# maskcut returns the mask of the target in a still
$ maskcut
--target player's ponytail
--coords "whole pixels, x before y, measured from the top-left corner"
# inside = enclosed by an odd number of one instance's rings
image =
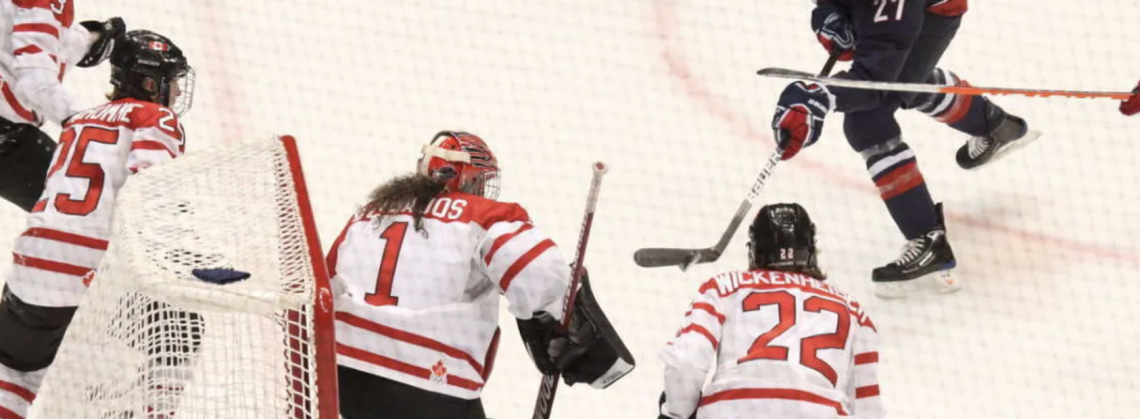
[[[415,231],[422,231],[422,217],[432,199],[445,190],[446,183],[418,174],[414,173],[398,177],[374,189],[369,196],[369,202],[365,206],[365,211],[383,214],[390,214],[410,210],[414,220]]]

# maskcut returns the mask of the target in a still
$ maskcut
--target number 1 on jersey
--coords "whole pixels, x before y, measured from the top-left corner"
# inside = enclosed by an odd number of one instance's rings
[[[376,288],[374,293],[366,294],[364,298],[365,302],[371,305],[378,306],[397,305],[399,298],[392,295],[393,280],[403,242],[408,226],[408,222],[395,222],[385,229],[380,236],[386,240],[380,266],[378,270]]]

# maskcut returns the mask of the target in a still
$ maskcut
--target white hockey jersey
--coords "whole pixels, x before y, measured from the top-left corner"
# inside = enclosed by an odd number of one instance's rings
[[[828,284],[801,274],[759,270],[747,272],[728,272],[715,277],[703,284],[685,316],[684,326],[662,352],[666,399],[661,414],[672,418],[687,418],[696,410],[698,418],[846,418],[877,419],[883,416],[877,376],[878,340],[876,329],[868,315],[854,299]],[[710,370],[714,370],[711,380],[701,389]]]
[[[163,163],[184,154],[184,132],[174,112],[159,104],[123,98],[76,114],[65,126],[46,178],[45,190],[28,218],[27,229],[15,240],[13,269],[6,285],[23,300],[32,304],[55,307],[76,306],[86,291],[86,275],[97,267],[107,247],[112,225],[116,195],[130,174],[147,167]]]
[[[45,119],[57,123],[82,110],[78,102],[64,91],[61,84],[65,73],[84,57],[97,37],[74,21],[74,0],[0,0],[0,51],[0,117],[12,122],[41,125]]]
[[[534,312],[545,311],[560,319],[570,276],[569,265],[551,239],[534,227],[523,207],[463,193],[443,193],[432,201],[423,217],[423,231],[416,231],[410,212],[388,215],[364,212],[354,215],[332,246],[327,257],[335,294],[338,364],[433,392],[465,399],[477,399],[491,372],[498,339],[499,294],[506,295],[511,315],[528,320]]]

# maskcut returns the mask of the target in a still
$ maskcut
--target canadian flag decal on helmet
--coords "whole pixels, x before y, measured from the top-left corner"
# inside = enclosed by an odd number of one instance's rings
[[[149,42],[148,47],[149,49],[159,51],[165,51],[169,50],[169,46],[162,42],[153,40]]]

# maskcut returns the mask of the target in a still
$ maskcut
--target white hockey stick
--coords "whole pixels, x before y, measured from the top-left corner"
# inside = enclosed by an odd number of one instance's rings
[[[576,251],[575,262],[569,287],[563,305],[561,327],[564,331],[569,327],[579,281],[584,270],[584,258],[603,176],[608,172],[608,166],[600,161],[593,164],[593,175],[588,195],[585,214],[583,219]],[[549,419],[561,372],[543,375],[532,419]]]
[[[679,266],[682,271],[687,270],[691,265],[699,263],[707,263],[716,261],[727,247],[736,231],[748,213],[757,197],[776,166],[781,160],[782,151],[776,150],[769,158],[751,188],[747,196],[741,203],[728,227],[714,246],[707,248],[693,249],[671,248],[643,248],[636,251],[634,255],[635,263],[642,267]]]
[[[756,72],[761,76],[809,81],[829,86],[869,90],[927,93],[938,93],[968,95],[1018,95],[1030,97],[1056,97],[1127,100],[1134,96],[1133,92],[1086,91],[985,87],[937,85],[921,83],[882,82],[859,80],[851,80],[815,75],[805,72],[779,68],[765,68]]]

